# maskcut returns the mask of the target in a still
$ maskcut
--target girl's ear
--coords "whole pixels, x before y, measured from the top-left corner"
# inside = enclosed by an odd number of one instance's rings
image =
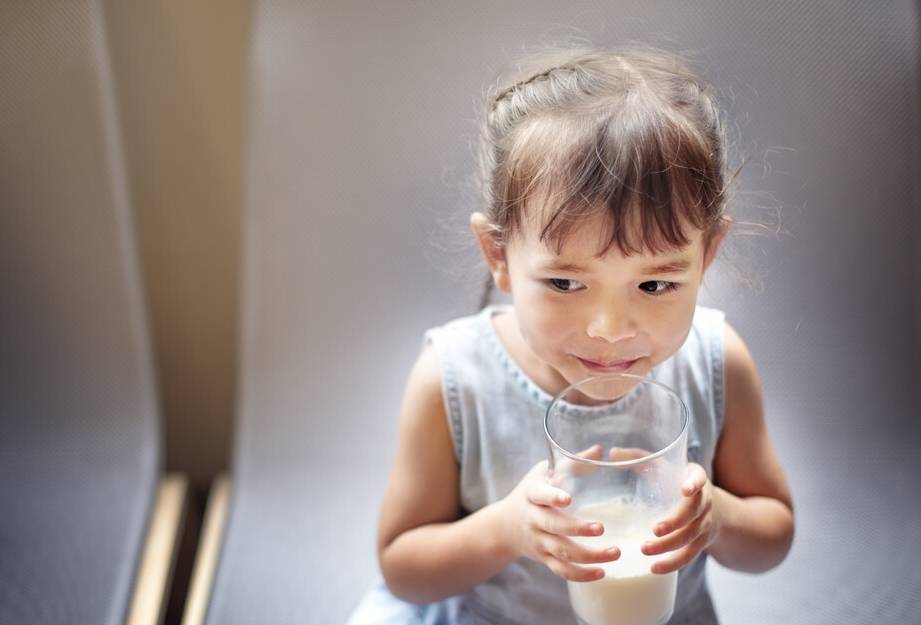
[[[715,258],[722,242],[730,228],[731,224],[731,218],[727,216],[721,217],[718,230],[711,239],[705,253],[703,269],[704,274]]]
[[[511,293],[511,284],[505,252],[505,248],[499,240],[497,227],[491,224],[486,216],[479,212],[474,212],[470,218],[471,228],[477,238],[481,251],[495,282],[497,288],[507,293]]]

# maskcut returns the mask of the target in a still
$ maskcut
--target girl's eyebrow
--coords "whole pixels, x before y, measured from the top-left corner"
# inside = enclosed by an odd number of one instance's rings
[[[643,274],[650,274],[673,273],[685,271],[692,266],[692,262],[688,259],[680,259],[649,266],[642,269]]]
[[[577,264],[560,262],[560,261],[553,260],[543,265],[541,269],[545,271],[557,271],[571,273],[587,273],[588,269]]]
[[[688,269],[692,266],[692,262],[687,259],[678,259],[644,267],[641,271],[644,275],[682,272]],[[589,273],[588,269],[580,265],[571,263],[567,263],[553,260],[543,265],[542,270],[549,271],[557,271],[571,273]]]

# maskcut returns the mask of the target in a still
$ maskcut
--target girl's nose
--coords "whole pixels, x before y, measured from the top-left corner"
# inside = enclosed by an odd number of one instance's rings
[[[624,311],[617,312],[608,310],[603,310],[596,313],[587,326],[587,335],[591,338],[600,338],[610,343],[614,343],[621,340],[633,337],[637,334],[636,327],[629,315]]]

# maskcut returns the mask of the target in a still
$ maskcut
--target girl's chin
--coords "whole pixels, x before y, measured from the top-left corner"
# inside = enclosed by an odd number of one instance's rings
[[[589,406],[603,405],[617,401],[632,392],[639,383],[638,379],[631,378],[625,381],[601,379],[581,385],[568,393],[564,400],[573,404]]]

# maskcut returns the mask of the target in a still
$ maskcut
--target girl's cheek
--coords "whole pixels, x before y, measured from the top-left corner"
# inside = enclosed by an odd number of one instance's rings
[[[662,330],[663,343],[662,348],[669,355],[679,350],[684,343],[690,330],[693,319],[693,310],[690,314],[672,319]]]
[[[564,325],[567,321],[561,313],[559,307],[543,306],[538,310],[534,311],[535,321],[535,329],[541,336],[555,339],[564,329]]]
[[[525,341],[534,351],[544,357],[558,345],[561,329],[560,325],[561,321],[555,313],[539,306],[535,306],[524,312],[525,318],[520,318],[520,330]]]

